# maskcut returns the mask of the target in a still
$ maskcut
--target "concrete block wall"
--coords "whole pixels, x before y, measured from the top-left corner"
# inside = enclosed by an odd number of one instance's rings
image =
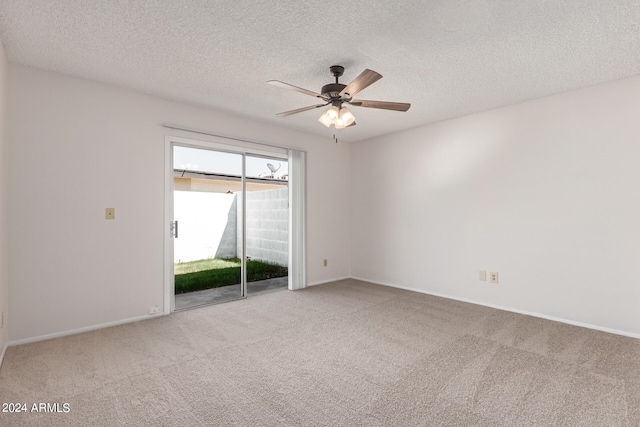
[[[242,219],[242,207],[238,200],[243,194],[226,194],[191,191],[175,191],[174,195],[175,217],[179,222],[179,238],[174,241],[175,262],[183,262],[211,258],[233,258],[241,256],[242,230],[240,226]],[[247,256],[253,259],[260,260],[284,266],[288,265],[288,188],[247,192]]]
[[[283,189],[247,192],[246,198],[247,210],[246,220],[247,238],[247,256],[252,259],[264,261],[284,266],[288,265],[288,187]],[[241,253],[241,230],[238,228],[238,253]],[[238,216],[242,215],[242,209],[238,208]]]

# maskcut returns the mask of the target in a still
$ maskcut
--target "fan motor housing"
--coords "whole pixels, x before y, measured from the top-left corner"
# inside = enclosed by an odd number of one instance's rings
[[[336,98],[340,99],[340,93],[346,86],[346,85],[338,83],[332,83],[323,86],[321,92],[322,95],[324,95],[328,96],[333,99]]]

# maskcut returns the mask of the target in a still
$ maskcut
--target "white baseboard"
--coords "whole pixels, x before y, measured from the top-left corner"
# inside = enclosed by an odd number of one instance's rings
[[[162,316],[166,315],[163,312],[158,314],[150,315],[146,315],[110,322],[90,326],[76,329],[29,338],[12,341],[8,343],[9,346],[13,346],[41,341],[91,331],[138,321]]]
[[[506,311],[540,318],[586,328],[614,334],[633,338],[640,339],[640,334],[600,326],[558,317],[506,307],[454,296],[426,291],[421,289],[401,286],[389,283],[381,282],[359,277],[352,277],[352,279],[358,280],[374,284],[386,286],[415,292],[449,299],[469,303]]]
[[[312,286],[320,285],[322,284],[329,283],[352,278],[353,277],[348,276],[344,276],[344,277],[330,279],[326,280],[318,281],[310,283],[307,284],[307,287]]]

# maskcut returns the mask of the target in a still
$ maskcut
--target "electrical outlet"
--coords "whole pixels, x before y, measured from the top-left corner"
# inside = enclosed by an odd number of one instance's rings
[[[499,283],[498,276],[498,272],[491,272],[490,275],[490,282],[493,283]]]
[[[328,260],[326,259],[324,259],[323,264],[324,267],[327,267],[328,263]]]
[[[114,220],[115,218],[115,208],[106,208],[105,211],[105,218],[108,220]]]
[[[487,279],[486,270],[480,270],[479,273],[479,280],[482,281],[486,281]]]
[[[160,307],[156,305],[149,307],[148,313],[151,315],[160,313]]]

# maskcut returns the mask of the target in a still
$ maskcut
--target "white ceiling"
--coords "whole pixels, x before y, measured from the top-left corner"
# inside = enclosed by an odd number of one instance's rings
[[[276,113],[319,103],[313,97],[267,85],[266,80],[279,80],[319,92],[322,86],[333,81],[328,67],[337,64],[347,67],[341,82],[348,83],[366,68],[376,70],[385,77],[359,94],[356,98],[412,103],[408,113],[353,107],[358,126],[337,131],[341,141],[354,141],[603,82],[640,74],[640,0],[458,0],[354,1],[336,2],[309,0],[250,1],[246,0],[1,0],[0,5],[0,32],[9,61],[113,84],[170,99],[208,106],[310,133],[329,136],[335,132],[316,121],[323,110],[314,110],[283,118],[275,118]]]

